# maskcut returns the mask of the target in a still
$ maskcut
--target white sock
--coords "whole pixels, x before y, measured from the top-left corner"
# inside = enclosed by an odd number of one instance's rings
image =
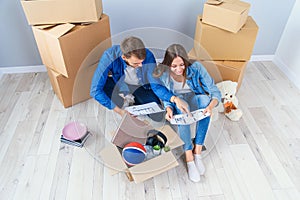
[[[188,174],[190,180],[194,182],[199,182],[200,180],[200,175],[198,171],[194,161],[189,161],[191,162],[187,162]]]
[[[194,158],[195,164],[198,170],[200,175],[204,175],[205,171],[205,167],[203,162],[202,160],[202,156],[199,154],[194,154]]]

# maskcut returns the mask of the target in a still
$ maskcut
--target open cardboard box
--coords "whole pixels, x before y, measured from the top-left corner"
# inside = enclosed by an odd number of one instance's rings
[[[48,72],[48,76],[50,80],[53,90],[65,108],[66,108],[91,98],[90,93],[90,87],[93,76],[96,69],[98,65],[99,60],[105,50],[109,48],[112,44],[110,38],[109,38],[94,48],[84,60],[81,65],[76,74],[71,74],[71,76],[67,77],[57,72],[46,66]]]
[[[236,0],[209,0],[204,4],[203,13],[203,22],[210,25],[235,33],[237,33],[245,23],[246,22],[250,7],[250,4],[242,1]]]
[[[125,172],[129,179],[134,181],[135,183],[139,183],[144,181],[157,175],[167,171],[177,166],[178,162],[172,152],[172,150],[183,145],[183,142],[174,130],[168,125],[163,126],[155,129],[160,131],[167,137],[167,141],[166,145],[170,147],[171,151],[162,154],[158,156],[131,167],[128,167],[124,161],[123,161],[121,153],[116,145],[110,143],[100,152],[100,156],[103,161],[107,167],[109,167],[112,175],[116,174],[120,172]],[[135,119],[129,115],[125,115],[122,119],[120,125],[116,131],[115,136],[118,132],[127,133],[133,135],[137,138],[144,138],[144,142],[146,139],[148,130],[153,129],[150,124],[143,123],[141,126],[141,120],[137,126],[135,121],[139,119]]]
[[[196,56],[195,51],[193,48],[188,54],[190,59],[199,61],[206,69],[215,82],[216,83],[227,80],[230,80],[238,83],[237,90],[240,88],[244,75],[245,70],[248,62],[246,61],[205,61],[201,60]]]
[[[44,65],[60,74],[64,75],[66,77],[72,77],[76,76],[77,72],[85,59],[89,56],[90,52],[95,48],[110,39],[111,35],[110,32],[110,28],[109,17],[103,13],[100,20],[94,23],[84,25],[74,24],[62,24],[51,26],[32,26],[33,31],[38,48]],[[99,57],[94,57],[93,64],[99,61]]]
[[[197,58],[203,60],[223,60],[242,61],[246,61],[250,60],[252,53],[253,48],[255,43],[258,30],[258,26],[250,15],[249,15],[245,24],[238,33],[234,33],[226,31],[222,29],[206,24],[202,22],[202,17],[200,14],[197,19],[194,40],[194,47],[195,53]]]
[[[48,24],[69,23],[95,22],[98,21],[103,11],[102,4],[102,0],[21,0],[21,3],[26,16],[27,20],[30,25],[43,24]]]

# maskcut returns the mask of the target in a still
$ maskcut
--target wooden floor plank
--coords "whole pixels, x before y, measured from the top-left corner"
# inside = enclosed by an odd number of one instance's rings
[[[300,199],[300,195],[299,191],[298,191],[295,189],[281,189],[279,190],[274,190],[274,193],[277,199],[293,200],[298,200]]]
[[[61,144],[59,151],[55,168],[50,195],[50,199],[66,199],[67,192],[66,188],[68,188],[70,173],[70,167],[72,163],[73,153],[74,147],[65,144]]]
[[[53,132],[51,145],[49,145],[50,151],[48,155],[48,159],[47,164],[46,173],[43,184],[42,183],[41,194],[45,199],[50,199],[50,196],[54,194],[54,190],[56,186],[54,180],[56,170],[60,170],[59,168],[57,169],[56,166],[59,166],[57,162],[58,162],[58,156],[60,153],[61,141],[60,143],[61,130],[63,129],[66,119],[65,120],[66,113],[62,114],[64,113],[62,112],[60,117],[55,126],[50,130],[54,130]],[[39,154],[41,153],[37,152],[37,155],[45,155],[43,154]],[[57,103],[53,103],[53,105],[57,105]],[[55,98],[54,101],[58,101]],[[67,176],[67,174],[64,175]],[[63,188],[66,189],[68,188]]]
[[[154,179],[155,191],[155,199],[161,200],[168,199],[172,199],[172,194],[170,190],[170,188],[168,174],[169,173],[165,172],[153,178]]]
[[[59,132],[55,132],[57,131],[56,126],[62,114],[65,115],[64,110],[60,102],[55,98],[54,97],[52,104],[47,120],[45,123],[45,128],[44,128],[40,144],[39,145],[38,153],[39,155],[44,154],[50,154],[51,149],[53,140],[55,135],[60,135],[60,133]]]
[[[46,175],[47,164],[48,156],[44,155],[40,155],[42,156],[27,156],[23,172],[20,177],[20,180],[14,198],[17,199],[38,199],[44,195],[40,193],[42,186],[42,184]]]
[[[9,196],[13,197],[16,189],[19,184],[20,180],[19,179],[22,174],[26,173],[23,166],[26,160],[26,155],[29,150],[35,127],[37,123],[36,121],[21,121],[23,122],[18,122],[16,128],[10,143],[8,143],[9,145],[3,159],[5,160],[5,162],[1,162],[0,169],[1,170],[0,177],[1,182],[0,183],[1,193],[0,191],[0,196],[4,198],[4,197]],[[5,199],[11,199],[10,197]]]
[[[207,196],[214,196],[223,195],[223,192],[221,188],[220,181],[224,181],[223,180],[219,180],[217,174],[216,170],[214,167],[211,157],[211,155],[204,157],[203,159],[206,169],[205,176],[202,177],[201,176],[204,189],[203,193]]]
[[[238,171],[241,175],[243,182],[246,186],[248,193],[252,199],[275,199],[275,197],[269,184],[255,159],[255,157],[247,145],[231,145],[230,147],[233,157],[238,169]]]
[[[178,177],[176,173],[176,168],[174,169],[172,169],[167,172],[169,180],[169,185],[172,197],[172,199],[182,199],[182,195],[180,190],[180,186]]]
[[[28,98],[30,94],[29,92],[24,92],[22,93],[21,93],[20,97],[11,114],[8,120],[6,125],[4,127],[3,131],[0,136],[0,163],[4,162],[2,161],[11,142],[15,132],[18,124],[21,118],[23,113],[19,111],[22,110],[26,110],[26,107],[28,102]]]
[[[238,167],[236,162],[235,161],[229,146],[226,142],[225,137],[221,136],[216,147],[219,155],[222,161],[222,164],[228,180],[231,186],[234,198],[235,199],[251,199],[245,184],[242,178],[240,173],[238,173]]]
[[[78,200],[85,199],[92,199],[93,179],[89,178],[94,176],[94,161],[93,157],[89,156],[87,152],[86,152],[84,148],[75,148],[74,146],[73,156],[70,171],[69,184],[68,182],[67,194],[66,199],[76,200],[77,198]]]

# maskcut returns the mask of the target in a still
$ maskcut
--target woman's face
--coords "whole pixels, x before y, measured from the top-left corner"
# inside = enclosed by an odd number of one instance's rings
[[[185,67],[183,59],[180,57],[176,57],[171,64],[170,69],[171,73],[173,73],[173,74],[178,76],[183,75],[183,74]]]

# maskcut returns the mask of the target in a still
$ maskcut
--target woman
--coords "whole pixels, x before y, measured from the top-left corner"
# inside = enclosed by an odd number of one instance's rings
[[[169,122],[173,116],[173,115],[182,113],[175,104],[176,98],[184,99],[188,104],[190,110],[193,111],[199,109],[204,109],[204,113],[212,113],[212,109],[221,101],[221,94],[220,92],[214,83],[214,81],[208,73],[203,65],[196,61],[192,63],[189,59],[186,51],[182,45],[174,44],[167,48],[163,61],[155,68],[153,76],[160,78],[165,87],[175,94],[170,101],[164,101],[164,105],[166,110],[166,118]],[[196,132],[194,141],[192,141],[190,127],[190,125],[178,125],[178,131],[182,140],[184,141],[184,148],[187,165],[188,173],[190,180],[196,182],[200,181],[200,175],[203,175],[205,171],[205,167],[202,161],[201,154],[202,148],[209,125],[210,121],[210,117],[206,117],[196,123]]]

